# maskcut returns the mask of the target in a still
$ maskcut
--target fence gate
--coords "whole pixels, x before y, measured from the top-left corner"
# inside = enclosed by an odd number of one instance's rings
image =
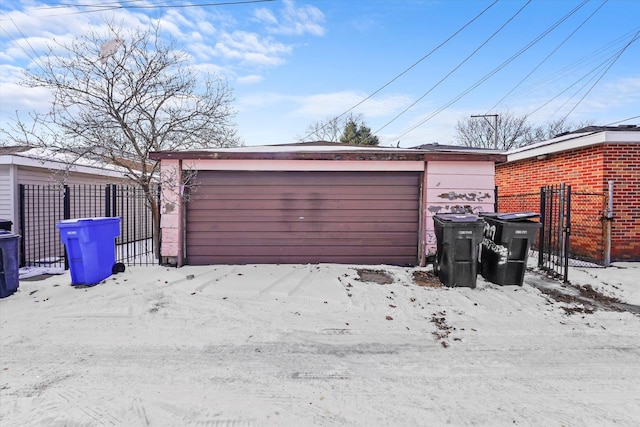
[[[568,272],[570,248],[571,224],[571,185],[560,184],[555,186],[547,186],[541,187],[540,198],[540,221],[542,225],[538,242],[539,250],[538,267],[556,276],[563,279],[564,283],[568,283]]]
[[[33,185],[19,184],[19,224],[21,237],[20,252],[21,266],[48,267],[68,269],[68,261],[56,225],[60,220],[76,218],[97,217],[113,217],[117,216],[121,218],[121,234],[116,240],[116,261],[131,265],[143,265],[154,264],[158,262],[154,249],[154,239],[159,239],[154,234],[153,217],[143,190],[135,186],[113,185]]]

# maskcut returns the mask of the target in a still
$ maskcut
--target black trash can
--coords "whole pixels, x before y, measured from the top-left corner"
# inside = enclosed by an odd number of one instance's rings
[[[19,283],[19,253],[18,249],[19,236],[5,230],[0,230],[0,298],[6,297],[12,294],[18,289]]]
[[[482,239],[485,223],[478,215],[468,214],[436,214],[434,218],[434,222],[437,245],[436,261],[434,265],[434,272],[445,286],[452,287],[476,287],[478,256]]]
[[[530,219],[540,216],[536,213],[528,212],[520,213],[484,213],[480,214],[486,223],[481,253],[481,274],[486,280],[499,285],[515,285],[522,286],[527,265],[528,253],[531,245],[536,239],[541,224]]]
[[[0,218],[0,230],[11,231],[12,231],[12,221]]]

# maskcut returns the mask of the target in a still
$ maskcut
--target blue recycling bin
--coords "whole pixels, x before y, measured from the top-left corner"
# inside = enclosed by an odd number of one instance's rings
[[[115,240],[120,234],[120,217],[105,217],[103,218],[87,218],[73,219],[60,221],[57,225],[60,233],[61,239],[65,246],[73,285],[94,285],[111,276],[113,267],[116,262]]]
[[[0,298],[6,297],[12,294],[18,289],[19,283],[19,236],[5,230],[0,230]]]

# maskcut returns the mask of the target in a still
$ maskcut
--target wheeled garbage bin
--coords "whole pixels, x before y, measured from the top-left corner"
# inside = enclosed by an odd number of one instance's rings
[[[116,260],[115,239],[120,233],[120,217],[105,217],[103,218],[87,218],[73,219],[60,221],[57,225],[60,233],[61,239],[65,246],[72,281],[72,285],[95,285],[111,275]]]
[[[19,285],[19,236],[5,230],[0,230],[0,298],[6,297],[12,294],[18,289]]]
[[[480,213],[486,224],[481,253],[481,274],[486,280],[499,285],[515,285],[522,286],[527,265],[528,253],[531,245],[536,239],[541,224],[530,219],[540,216],[536,213],[530,212],[518,212],[514,213]]]
[[[0,218],[0,230],[11,231],[12,231],[12,221]]]
[[[433,216],[437,243],[436,261],[434,265],[434,272],[445,286],[452,287],[476,287],[478,256],[485,223],[478,215],[468,214],[437,214]]]

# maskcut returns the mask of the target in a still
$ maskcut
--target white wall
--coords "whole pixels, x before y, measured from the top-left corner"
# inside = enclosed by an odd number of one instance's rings
[[[0,219],[10,220],[15,223],[16,221],[16,212],[14,212],[14,205],[16,204],[15,189],[13,179],[15,166],[6,164],[0,164]]]

